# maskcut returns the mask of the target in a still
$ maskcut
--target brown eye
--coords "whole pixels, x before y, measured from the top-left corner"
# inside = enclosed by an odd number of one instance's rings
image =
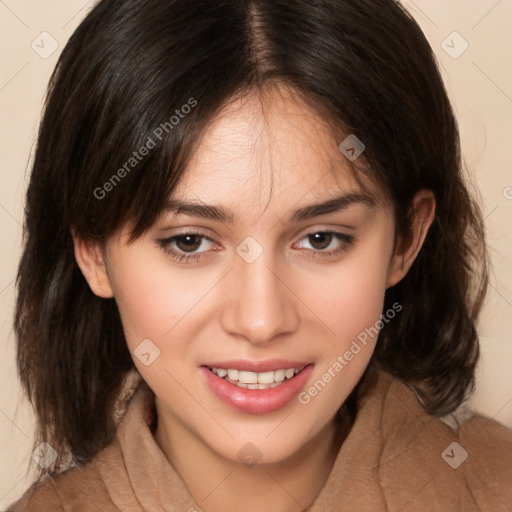
[[[322,250],[328,248],[331,243],[333,239],[333,233],[325,232],[326,233],[321,232],[315,233],[308,235],[309,242],[314,249],[318,250]]]
[[[208,236],[201,233],[189,232],[175,235],[165,239],[155,240],[164,253],[179,263],[191,263],[201,261],[211,256],[215,252],[222,248]]]
[[[299,241],[292,245],[294,249],[300,249],[304,250],[305,254],[312,257],[324,257],[326,258],[341,254],[349,250],[353,245],[355,241],[355,236],[334,231],[318,231],[307,234]]]
[[[194,252],[198,250],[201,245],[204,237],[197,235],[182,235],[174,237],[174,242],[176,247],[180,250],[184,252]]]

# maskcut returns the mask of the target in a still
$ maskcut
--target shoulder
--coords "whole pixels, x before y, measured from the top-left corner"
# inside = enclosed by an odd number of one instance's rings
[[[397,487],[406,483],[414,492],[406,493],[411,500],[405,510],[414,510],[414,503],[430,502],[437,511],[436,505],[458,503],[463,510],[509,510],[512,504],[512,431],[494,420],[478,415],[472,415],[456,428],[452,428],[440,419],[427,414],[414,392],[408,386],[389,376],[380,381],[376,392],[381,394],[381,435],[380,478],[383,489],[396,496],[402,494]]]
[[[145,424],[144,414],[150,409],[152,397],[147,387],[141,386],[136,400],[132,400],[139,388],[138,379],[126,400],[125,407],[119,411],[119,423],[116,435],[109,444],[96,454],[89,462],[76,466],[54,476],[49,476],[31,486],[20,499],[9,507],[7,512],[83,512],[93,510],[104,512],[119,512],[123,510],[139,510],[134,503],[132,483],[126,469],[126,462],[123,452],[123,441],[118,434],[123,429],[132,433],[136,440],[130,442],[137,448],[139,432]],[[113,490],[116,498],[112,497]],[[138,457],[139,463],[142,457]]]
[[[512,431],[494,420],[479,415],[475,415],[462,424],[459,430],[457,442],[461,448],[454,445],[459,451],[465,450],[460,457],[467,457],[468,464],[464,471],[464,477],[474,496],[476,501],[480,501],[485,494],[492,494],[503,505],[507,506],[506,510],[512,509]],[[444,452],[444,457],[452,456],[451,449]],[[495,510],[502,510],[497,505]]]
[[[66,510],[53,483],[53,478],[47,478],[42,482],[32,485],[18,501],[10,505],[6,512],[30,512],[34,511],[49,512],[49,511],[62,512]]]
[[[111,500],[101,476],[96,467],[95,460],[87,464],[70,469],[56,476],[49,476],[31,486],[20,499],[8,508],[6,512],[84,512],[92,510],[100,510],[104,512],[120,512]]]

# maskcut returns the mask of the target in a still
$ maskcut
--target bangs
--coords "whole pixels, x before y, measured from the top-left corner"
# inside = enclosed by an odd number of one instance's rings
[[[125,223],[133,225],[132,238],[139,236],[153,224],[179,181],[208,124],[229,100],[239,94],[262,88],[271,81],[289,85],[324,119],[333,125],[333,133],[355,134],[365,145],[366,176],[387,192],[389,181],[405,171],[419,175],[419,159],[424,168],[437,164],[430,148],[421,154],[402,146],[383,143],[382,133],[390,140],[399,140],[403,133],[431,132],[431,127],[418,125],[418,118],[410,119],[408,105],[398,108],[401,93],[379,85],[377,58],[390,63],[388,82],[402,82],[412,66],[418,74],[428,74],[418,63],[388,50],[381,42],[394,37],[386,28],[377,32],[357,23],[358,35],[349,39],[334,19],[343,19],[343,11],[354,15],[349,7],[341,4],[323,9],[307,4],[291,5],[278,14],[280,8],[271,4],[247,6],[244,2],[199,0],[195,2],[155,2],[150,9],[141,9],[132,1],[118,2],[115,17],[108,12],[110,2],[100,2],[75,32],[60,58],[51,83],[47,111],[60,115],[46,118],[41,132],[52,133],[42,146],[49,162],[59,156],[56,168],[48,171],[48,180],[57,184],[50,199],[58,205],[65,199],[60,212],[74,232],[83,239],[104,240]],[[416,31],[398,10],[394,21],[405,31]],[[397,192],[402,203],[413,194],[415,188],[399,180],[407,189]],[[374,4],[361,3],[361,17],[373,16]],[[318,29],[312,30],[311,20],[324,29],[320,38]]]
[[[249,87],[255,78],[251,61],[251,40],[246,28],[245,14],[232,3],[200,4],[155,2],[151,9],[137,9],[133,1],[120,2],[116,17],[110,17],[108,33],[102,25],[107,4],[100,2],[75,32],[60,59],[51,81],[46,111],[59,111],[63,114],[51,121],[61,134],[48,142],[48,154],[61,153],[59,180],[66,190],[55,190],[55,201],[67,196],[70,202],[63,206],[63,214],[76,234],[86,239],[104,239],[126,222],[133,225],[133,237],[139,236],[154,222],[177,183],[197,145],[203,130],[226,100],[239,90]],[[74,53],[71,70],[62,68],[70,53]],[[206,16],[204,9],[215,12]]]

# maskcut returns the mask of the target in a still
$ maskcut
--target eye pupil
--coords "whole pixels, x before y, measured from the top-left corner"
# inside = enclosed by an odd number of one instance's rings
[[[182,235],[184,236],[177,237],[175,241],[177,247],[181,250],[185,252],[192,252],[196,250],[200,247],[202,241],[200,236],[196,235]]]
[[[311,244],[314,248],[319,250],[324,249],[330,245],[333,236],[332,233],[316,233],[309,235],[309,240]]]

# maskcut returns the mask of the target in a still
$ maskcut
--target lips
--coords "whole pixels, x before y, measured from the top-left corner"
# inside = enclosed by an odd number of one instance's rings
[[[212,362],[204,365],[200,368],[210,390],[227,405],[239,411],[249,413],[266,413],[275,411],[287,405],[301,391],[313,369],[313,364],[301,361],[272,360],[268,361],[237,361]]]

